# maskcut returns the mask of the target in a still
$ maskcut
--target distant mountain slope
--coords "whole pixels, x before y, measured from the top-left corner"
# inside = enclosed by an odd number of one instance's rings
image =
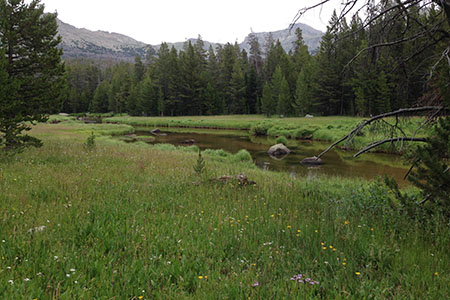
[[[58,19],[59,33],[62,37],[62,47],[64,51],[63,59],[82,58],[99,59],[120,60],[133,61],[135,56],[139,55],[144,58],[149,45],[124,35],[116,33],[112,33],[104,31],[93,31],[85,29],[79,29]],[[283,47],[287,52],[292,49],[292,44],[295,39],[295,30],[298,26],[302,29],[304,39],[311,53],[314,53],[318,47],[323,33],[307,25],[298,23],[291,31],[287,29],[272,32],[274,40],[279,39]],[[261,47],[263,47],[265,38],[269,33],[263,32],[261,33],[255,33],[259,40]],[[177,42],[175,43],[167,43],[169,48],[173,46],[178,50],[182,49],[185,42]],[[239,46],[249,52],[248,37]],[[208,50],[211,44],[214,48],[220,44],[204,41],[205,49]],[[160,44],[152,46],[155,50],[159,50]],[[189,39],[192,43],[196,43],[196,39]]]
[[[305,24],[299,23],[294,25],[294,26],[291,30],[287,29],[271,32],[274,40],[279,40],[284,50],[288,53],[293,47],[293,43],[296,39],[295,32],[297,28],[301,28],[303,37],[305,43],[308,47],[310,53],[316,53],[320,45],[320,41],[324,33]],[[266,37],[269,35],[269,32],[261,32],[259,33],[254,33],[257,37],[260,44],[262,48],[264,46]],[[248,52],[250,47],[248,43],[249,40],[248,35],[240,46]]]
[[[59,27],[59,33],[62,37],[62,47],[64,51],[63,59],[78,58],[109,59],[118,60],[133,60],[137,53],[142,56],[145,56],[147,45],[122,34],[105,32],[106,31],[92,31],[85,29],[80,29],[65,23],[57,19],[57,23]]]

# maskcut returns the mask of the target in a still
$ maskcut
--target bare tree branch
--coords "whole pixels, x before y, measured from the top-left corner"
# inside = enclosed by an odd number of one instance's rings
[[[299,19],[308,11],[323,5],[324,4],[330,1],[331,0],[324,0],[312,6],[303,8],[298,11],[296,15],[293,19],[289,28],[289,30],[291,30]]]
[[[426,31],[422,31],[417,34],[411,37],[402,39],[396,41],[390,42],[381,43],[372,45],[361,50],[344,66],[344,69],[348,68],[361,54],[369,50],[382,47],[387,47],[392,46],[403,43],[405,42],[414,40],[422,36],[427,33]]]
[[[368,146],[361,150],[353,156],[355,158],[364,153],[370,151],[370,150],[379,146],[386,143],[391,142],[401,142],[403,143],[404,141],[421,142],[427,142],[427,140],[426,138],[422,138],[402,137],[395,137],[397,138],[392,138],[379,141],[372,144]]]
[[[317,160],[329,151],[335,146],[341,142],[351,137],[359,131],[364,127],[377,120],[392,116],[410,113],[414,113],[426,111],[440,110],[445,109],[441,106],[425,106],[421,107],[413,108],[400,109],[396,111],[386,113],[375,116],[368,120],[366,120],[361,123],[345,136],[336,142],[331,145],[325,150],[317,156]]]

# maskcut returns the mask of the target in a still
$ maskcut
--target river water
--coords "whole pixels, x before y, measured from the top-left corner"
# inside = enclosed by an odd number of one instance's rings
[[[263,137],[258,137],[248,136],[243,132],[241,136],[235,134],[199,133],[170,132],[165,131],[163,136],[156,136],[156,140],[151,144],[162,143],[172,144],[178,146],[185,145],[184,142],[189,139],[195,140],[195,145],[202,149],[222,149],[228,152],[235,153],[242,149],[246,149],[251,155],[256,165],[265,170],[281,171],[288,172],[293,176],[298,177],[323,175],[347,177],[355,177],[367,179],[374,179],[380,176],[387,175],[396,179],[400,186],[404,186],[408,184],[403,178],[407,171],[407,167],[402,165],[400,156],[390,154],[376,153],[364,154],[357,158],[351,158],[354,153],[340,150],[332,150],[322,157],[324,164],[317,167],[306,166],[299,163],[306,157],[311,157],[317,155],[329,146],[330,143],[303,141],[295,141],[289,140],[288,147],[293,152],[281,159],[275,159],[266,154],[270,146],[276,143],[274,139]],[[137,132],[137,135],[149,135],[149,132]]]

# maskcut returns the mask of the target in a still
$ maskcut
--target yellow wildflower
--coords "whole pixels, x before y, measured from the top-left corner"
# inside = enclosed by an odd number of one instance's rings
[[[355,272],[355,274],[359,276],[361,273],[359,272]]]

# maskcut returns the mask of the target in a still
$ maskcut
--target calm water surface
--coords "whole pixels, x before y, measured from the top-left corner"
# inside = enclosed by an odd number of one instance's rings
[[[371,154],[363,155],[356,159],[352,158],[353,153],[339,150],[338,151],[332,150],[323,156],[324,164],[318,167],[305,166],[300,163],[303,158],[317,155],[331,144],[328,143],[305,141],[289,141],[288,147],[293,152],[281,159],[275,159],[270,157],[267,153],[268,148],[276,142],[272,139],[243,136],[210,134],[206,133],[189,133],[169,132],[165,131],[166,136],[156,136],[154,144],[159,143],[165,143],[180,146],[188,139],[194,139],[197,146],[201,149],[222,149],[228,152],[235,153],[242,149],[246,149],[251,154],[256,165],[266,170],[282,171],[289,172],[291,176],[300,177],[306,176],[311,177],[319,175],[350,177],[356,177],[368,179],[374,179],[378,176],[382,176],[387,175],[396,179],[401,186],[409,184],[403,178],[406,173],[407,168],[399,163],[400,156],[385,154]],[[149,132],[138,132],[137,135],[149,135]]]

